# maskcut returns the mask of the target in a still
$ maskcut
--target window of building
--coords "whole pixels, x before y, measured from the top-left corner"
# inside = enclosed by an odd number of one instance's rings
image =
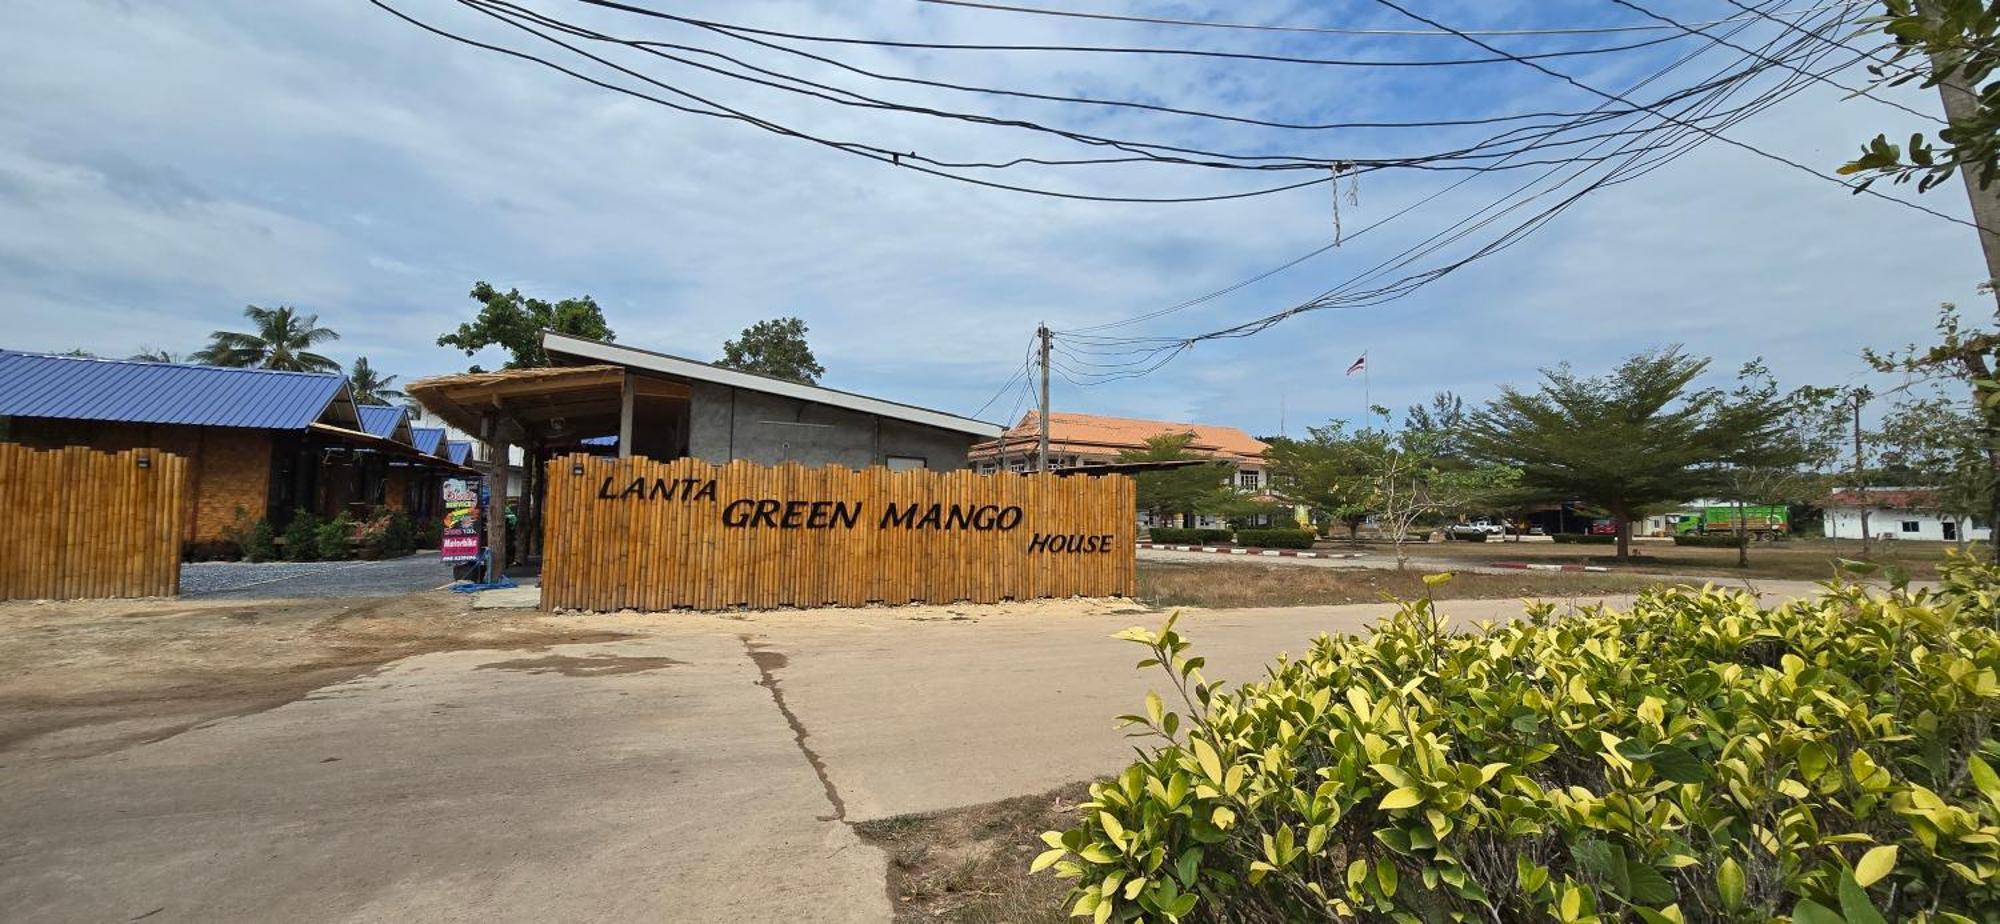
[[[1920,531],[1920,523],[1917,521],[1909,521],[1905,520],[1900,523],[1901,532],[1906,533],[1915,533]]]
[[[1238,475],[1238,482],[1241,487],[1253,489],[1257,488],[1259,484],[1259,477],[1257,471],[1241,471]]]
[[[922,470],[927,468],[927,460],[923,457],[890,455],[886,457],[886,467],[892,471],[903,471]]]

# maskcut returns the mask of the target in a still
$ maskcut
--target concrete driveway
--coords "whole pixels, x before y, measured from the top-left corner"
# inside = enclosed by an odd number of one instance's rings
[[[0,767],[0,909],[21,921],[886,921],[891,915],[882,853],[858,840],[849,822],[998,800],[1117,770],[1131,753],[1110,717],[1131,710],[1159,677],[1133,671],[1140,650],[1107,637],[1128,624],[1156,624],[1163,616],[1116,601],[748,614],[589,617],[588,627],[633,633],[630,639],[525,652],[461,651],[416,656],[271,710],[215,721],[162,740],[82,759]],[[1317,632],[1355,630],[1387,611],[1383,605],[1193,612],[1183,622],[1216,678],[1253,678],[1278,651],[1300,651]],[[1519,611],[1517,601],[1455,601],[1442,606],[1458,620],[1499,619]]]

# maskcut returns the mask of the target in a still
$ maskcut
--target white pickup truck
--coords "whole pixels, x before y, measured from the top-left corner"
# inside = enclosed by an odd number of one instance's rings
[[[1465,523],[1457,523],[1446,528],[1447,536],[1454,539],[1469,538],[1474,536],[1501,537],[1506,534],[1506,527],[1504,523],[1485,518],[1481,518]]]

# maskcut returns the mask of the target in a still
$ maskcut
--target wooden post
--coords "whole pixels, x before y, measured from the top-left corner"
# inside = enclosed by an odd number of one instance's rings
[[[503,574],[507,556],[506,527],[505,517],[508,474],[509,444],[499,436],[498,411],[487,412],[485,430],[489,467],[488,485],[489,501],[487,524],[489,560],[486,578],[488,583],[497,582]]]
[[[618,458],[623,461],[632,457],[632,446],[636,388],[633,374],[627,371],[622,378],[620,404],[620,415],[618,445]]]

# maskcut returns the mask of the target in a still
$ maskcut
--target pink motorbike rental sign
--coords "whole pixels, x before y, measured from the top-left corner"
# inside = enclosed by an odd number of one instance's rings
[[[476,559],[480,549],[479,523],[480,519],[480,492],[477,483],[470,479],[447,479],[443,486],[444,523],[441,538],[441,560],[445,562],[462,562]]]

